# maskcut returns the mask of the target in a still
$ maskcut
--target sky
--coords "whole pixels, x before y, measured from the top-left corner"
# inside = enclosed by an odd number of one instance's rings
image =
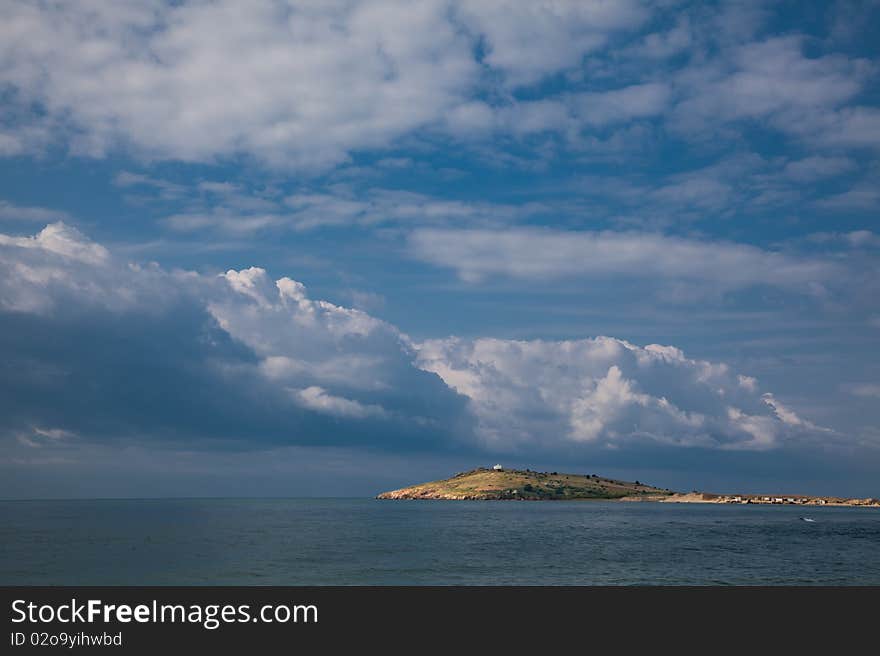
[[[0,498],[364,495],[491,464],[608,475],[680,489],[880,496],[880,83],[880,2],[777,2],[386,0],[52,2],[6,0],[0,25]]]

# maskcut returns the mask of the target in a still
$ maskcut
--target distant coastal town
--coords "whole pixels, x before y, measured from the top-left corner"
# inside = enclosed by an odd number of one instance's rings
[[[820,496],[790,496],[743,494],[731,495],[694,492],[683,494],[676,494],[657,500],[663,502],[695,503],[748,504],[771,505],[838,506],[880,507],[880,499],[874,498],[855,498]]]

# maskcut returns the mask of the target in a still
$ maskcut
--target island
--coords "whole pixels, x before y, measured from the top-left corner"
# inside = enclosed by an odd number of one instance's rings
[[[604,477],[594,474],[573,474],[511,469],[496,465],[492,468],[480,467],[457,474],[449,478],[415,485],[379,494],[376,498],[387,500],[517,500],[525,501],[584,500],[647,501],[669,503],[713,503],[734,504],[880,507],[880,499],[803,495],[716,494],[696,491],[684,493],[652,486],[638,481],[631,482]]]
[[[493,468],[478,468],[458,474],[450,478],[416,485],[380,494],[378,499],[432,499],[455,500],[554,500],[648,498],[667,497],[674,494],[673,490],[657,488],[637,481],[630,482],[601,477],[594,474],[587,475],[507,469],[497,465]]]

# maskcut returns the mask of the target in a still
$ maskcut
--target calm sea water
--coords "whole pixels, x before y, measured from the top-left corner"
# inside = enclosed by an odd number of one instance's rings
[[[361,499],[186,499],[174,500],[0,501],[1,584],[241,584],[245,585],[418,584],[880,584],[880,513],[879,509],[770,507],[596,502],[422,502]],[[812,524],[799,519],[803,514],[816,519]]]

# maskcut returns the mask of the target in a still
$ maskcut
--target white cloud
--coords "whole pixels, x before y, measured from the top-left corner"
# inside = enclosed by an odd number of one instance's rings
[[[74,149],[81,153],[97,155],[126,144],[149,156],[201,161],[244,153],[274,165],[321,168],[345,161],[351,148],[384,147],[395,138],[436,119],[461,100],[479,71],[471,54],[470,41],[450,20],[447,2],[283,2],[260,0],[244,6],[236,2],[168,4],[144,3],[115,7],[91,3],[43,5],[16,2],[5,14],[0,40],[1,80],[15,88],[23,102],[37,102],[53,115],[68,117]]]
[[[686,50],[693,45],[694,37],[690,19],[686,14],[678,18],[674,26],[665,31],[651,33],[646,36],[636,45],[626,51],[630,56],[658,59],[667,58],[678,54]]]
[[[774,397],[770,392],[762,394],[763,401],[771,408],[778,419],[788,426],[800,429],[805,429],[817,433],[834,433],[831,429],[818,426],[812,422],[801,417],[790,408]]]
[[[128,171],[123,171],[116,175],[114,179],[114,183],[117,187],[124,188],[152,188],[158,192],[159,197],[165,200],[176,200],[182,198],[187,191],[185,186],[165,180],[142,174]]]
[[[400,351],[400,335],[389,325],[363,312],[308,298],[305,287],[302,283],[285,277],[272,282],[262,268],[252,267],[241,271],[230,270],[222,276],[236,294],[221,296],[209,304],[208,309],[224,330],[265,358],[274,358],[274,364],[267,365],[274,379],[282,378],[284,371],[295,371],[292,362],[325,363],[328,357],[344,359],[348,350],[350,355],[369,354],[376,346],[377,356],[385,348],[391,353]],[[377,362],[371,378],[378,379],[382,376],[381,362]]]
[[[108,258],[108,252],[103,246],[87,240],[75,229],[61,222],[57,222],[47,226],[39,233],[33,237],[13,237],[0,234],[0,245],[16,246],[20,248],[39,249],[60,255],[75,260],[91,264],[100,264]]]
[[[827,197],[817,201],[816,205],[824,209],[843,212],[852,211],[864,211],[875,212],[880,204],[880,192],[873,180],[863,183],[858,183],[845,192]]]
[[[52,120],[45,118],[37,118],[29,115],[28,108],[22,108],[17,112],[11,107],[4,107],[6,115],[2,117],[4,121],[0,122],[0,157],[10,157],[42,153],[53,138]]]
[[[48,208],[29,206],[21,206],[10,203],[6,201],[0,200],[0,220],[32,221],[44,223],[62,221],[69,219],[69,215],[65,212]]]
[[[35,427],[33,432],[37,435],[52,440],[61,440],[75,437],[75,433],[59,428],[43,428]]]
[[[742,375],[737,375],[737,381],[739,382],[740,386],[751,392],[757,391],[757,380],[753,377]]]
[[[33,427],[31,431],[19,433],[16,437],[18,442],[22,445],[31,449],[40,449],[50,446],[55,446],[62,442],[77,437],[76,433],[59,428],[47,428]]]
[[[486,276],[500,275],[523,279],[548,279],[576,276],[624,276],[696,281],[724,289],[734,289],[757,285],[766,285],[804,291],[836,277],[839,273],[832,264],[764,250],[750,245],[720,242],[708,242],[649,233],[568,231],[515,228],[507,230],[442,230],[425,228],[415,231],[409,240],[413,255],[433,264],[454,268],[464,280],[477,280]]]
[[[529,85],[549,74],[578,66],[583,56],[604,46],[614,34],[638,28],[649,16],[649,11],[640,3],[629,0],[606,2],[599,0],[552,0],[536,3],[513,0],[476,0],[472,2],[455,3],[459,14],[467,26],[484,36],[486,52],[484,59],[491,67],[502,72],[510,86]]]
[[[288,229],[300,231],[351,226],[376,226],[385,224],[414,225],[492,225],[508,222],[542,210],[541,204],[530,203],[518,206],[487,202],[450,200],[402,190],[372,188],[360,194],[342,187],[320,192],[302,191],[282,199],[258,197],[236,189],[224,187],[224,193],[216,198],[212,196],[195,203],[192,209],[165,217],[163,222],[177,232],[216,231],[236,235],[250,234],[270,229]]]
[[[812,242],[824,244],[841,244],[850,249],[867,249],[880,247],[880,234],[874,232],[869,230],[857,230],[848,232],[827,232],[815,233],[808,235],[807,239]]]
[[[264,214],[243,213],[220,207],[207,212],[191,212],[174,214],[164,218],[164,223],[173,230],[180,232],[193,232],[205,230],[214,230],[234,235],[250,234],[266,229],[285,225],[289,223],[288,219],[283,215],[270,213]]]
[[[206,162],[243,153],[270,165],[321,170],[346,161],[353,150],[385,147],[415,130],[438,125],[472,101],[486,65],[513,85],[536,82],[545,76],[578,66],[583,55],[604,45],[610,36],[639,26],[649,15],[640,3],[560,0],[535,5],[507,0],[425,0],[415,3],[396,0],[293,2],[258,0],[247,5],[227,1],[182,3],[146,2],[110,7],[97,3],[15,3],[6,9],[0,33],[0,81],[13,89],[22,114],[35,103],[52,119],[51,130],[66,137],[76,153],[98,156],[126,146],[147,157]],[[16,154],[29,146],[12,133],[0,142],[1,151]],[[488,50],[482,63],[474,55],[479,42]],[[38,122],[23,120],[22,130],[38,130]]]
[[[416,411],[412,407],[412,397],[424,383],[420,380],[425,374],[414,365],[414,354],[408,338],[391,325],[361,311],[310,298],[304,284],[286,277],[272,281],[263,269],[253,267],[240,271],[231,270],[222,276],[234,294],[218,293],[208,304],[208,310],[222,329],[238,342],[247,346],[258,358],[257,371],[272,387],[288,390],[296,405],[324,414],[357,419],[391,420],[402,416],[421,424],[430,424],[432,420]]]
[[[663,83],[646,83],[600,93],[587,93],[579,95],[576,100],[580,117],[589,124],[600,125],[629,121],[635,118],[644,118],[660,114],[666,109],[671,97],[670,87]]]
[[[104,246],[90,240],[73,227],[58,222],[48,225],[34,236],[13,236],[0,234],[0,307],[10,310],[25,312],[47,312],[74,301],[81,307],[96,306],[121,309],[143,304],[161,307],[166,299],[175,298],[190,282],[193,275],[164,272],[154,266],[141,267],[116,261]],[[167,278],[178,278],[175,282],[161,281]]]
[[[857,396],[868,398],[880,398],[880,384],[874,384],[867,383],[854,385],[850,389],[851,393]]]
[[[538,100],[511,100],[493,106],[481,101],[474,101],[458,106],[446,116],[447,127],[455,135],[465,138],[484,138],[496,133],[522,136],[545,132],[561,133],[571,137],[581,129],[601,128],[662,115],[668,107],[671,97],[670,87],[663,83],[651,82],[602,91],[565,94]]]
[[[779,130],[809,141],[833,145],[854,144],[851,124],[858,123],[870,142],[874,141],[873,118],[864,111],[841,107],[862,91],[872,71],[870,62],[838,54],[810,57],[804,55],[805,38],[801,36],[790,35],[742,44],[723,50],[721,56],[682,69],[675,78],[680,99],[674,111],[672,126],[684,134],[719,130],[726,122],[761,120]],[[866,145],[864,138],[858,145]]]
[[[532,205],[517,206],[482,202],[469,202],[443,199],[401,190],[372,189],[361,196],[338,190],[336,194],[313,193],[294,194],[285,199],[285,203],[290,209],[289,221],[298,229],[338,225],[376,225],[386,223],[397,223],[402,225],[439,224],[445,225],[462,223],[470,224],[507,222],[535,211],[536,207]]]
[[[785,441],[803,433],[814,434],[822,429],[800,418],[769,395],[760,396],[755,379],[736,375],[725,365],[690,359],[674,347],[652,345],[642,347],[608,337],[566,341],[516,341],[485,338],[430,340],[419,345],[420,366],[438,374],[452,387],[468,397],[478,421],[479,436],[492,448],[513,450],[537,446],[552,448],[581,443],[612,447],[634,441],[729,450],[763,450],[780,447]]]
[[[800,134],[803,138],[819,145],[834,148],[851,148],[861,150],[880,147],[880,111],[875,107],[856,106],[842,108],[834,112],[818,112],[805,115],[801,120],[791,123],[791,129]]]
[[[600,218],[608,219],[621,226],[636,226],[657,229],[700,222],[706,230],[717,231],[715,220],[721,218],[742,225],[747,218],[767,218],[785,213],[795,216],[814,207],[840,209],[845,205],[867,209],[875,198],[870,173],[843,194],[831,194],[824,188],[831,184],[837,187],[860,168],[856,159],[847,157],[814,155],[800,159],[771,158],[745,152],[721,158],[706,166],[659,175],[627,174],[586,175],[579,179],[578,192],[603,202],[593,202],[587,207]]]
[[[662,203],[677,207],[695,207],[702,210],[719,210],[728,206],[730,199],[733,195],[733,188],[729,183],[706,175],[702,175],[696,174],[681,176],[676,180],[657,188],[651,192],[651,196]]]
[[[388,413],[379,405],[367,405],[348,399],[328,394],[322,387],[312,386],[307,388],[293,392],[298,403],[309,409],[332,415],[362,419],[369,417],[385,417]]]
[[[843,157],[834,157],[813,156],[790,162],[783,168],[783,175],[796,182],[812,182],[841,175],[855,169],[855,162],[849,158]]]

